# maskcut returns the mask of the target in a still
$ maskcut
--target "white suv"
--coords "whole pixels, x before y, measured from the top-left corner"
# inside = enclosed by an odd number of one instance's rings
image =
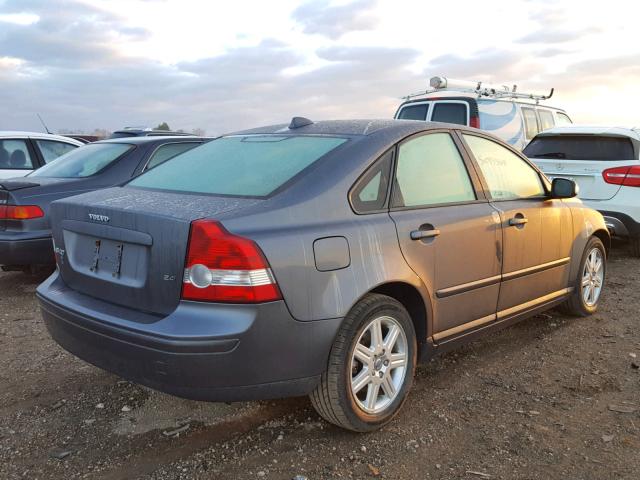
[[[640,132],[634,129],[590,126],[564,126],[550,129],[538,134],[523,151],[549,178],[560,177],[569,178],[575,181],[580,187],[579,197],[589,206],[600,211],[604,215],[607,226],[613,235],[629,238],[634,256],[640,256]]]

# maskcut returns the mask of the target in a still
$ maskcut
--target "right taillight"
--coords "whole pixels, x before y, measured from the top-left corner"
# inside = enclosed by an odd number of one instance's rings
[[[602,174],[605,182],[611,184],[635,187],[640,187],[640,165],[636,165],[632,166],[628,166],[616,167],[604,170]]]
[[[183,279],[182,298],[186,300],[232,303],[257,303],[274,301],[282,298],[269,264],[256,243],[249,239],[232,234],[225,229],[220,223],[212,220],[197,220],[192,223]]]
[[[25,220],[44,217],[44,212],[40,207],[36,205],[2,205],[0,208],[0,219],[5,220]]]

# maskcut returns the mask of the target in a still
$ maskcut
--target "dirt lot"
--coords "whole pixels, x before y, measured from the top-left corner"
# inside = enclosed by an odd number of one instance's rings
[[[622,246],[613,251],[604,300],[599,314],[587,319],[566,318],[555,312],[537,317],[447,355],[419,368],[413,392],[398,419],[381,431],[370,435],[349,434],[321,421],[306,398],[270,402],[226,405],[185,401],[135,386],[73,358],[50,340],[41,321],[33,293],[41,278],[15,273],[0,273],[0,478],[58,479],[77,478],[115,479],[126,478],[167,479],[189,478],[238,479],[250,478],[289,479],[385,478],[390,479],[640,479],[640,317],[640,260],[629,258]]]

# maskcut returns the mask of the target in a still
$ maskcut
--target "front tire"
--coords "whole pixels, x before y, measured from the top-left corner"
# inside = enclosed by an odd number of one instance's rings
[[[345,318],[332,347],[327,368],[317,388],[310,396],[313,406],[324,419],[345,429],[360,432],[373,431],[388,423],[398,412],[406,399],[412,383],[416,365],[417,349],[415,330],[409,314],[401,303],[390,297],[378,294],[368,294],[356,304]]]
[[[606,275],[606,251],[602,242],[598,237],[591,237],[587,244],[583,254],[574,287],[574,291],[566,302],[561,306],[560,310],[564,313],[575,316],[583,317],[588,316],[596,312],[597,310]]]

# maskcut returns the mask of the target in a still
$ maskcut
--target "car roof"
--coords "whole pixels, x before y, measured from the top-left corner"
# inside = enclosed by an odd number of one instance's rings
[[[558,126],[545,130],[536,136],[561,135],[576,135],[574,134],[584,135],[622,136],[632,138],[636,140],[640,140],[640,133],[638,130],[631,128],[606,126],[588,125],[574,125]]]
[[[79,146],[83,145],[83,142],[67,137],[59,135],[50,134],[38,132],[14,131],[0,131],[0,139],[13,138],[32,138],[39,139],[54,140],[72,144]]]
[[[94,144],[109,143],[124,144],[144,144],[156,142],[166,143],[173,142],[189,142],[209,140],[210,139],[206,137],[190,136],[137,136],[133,137],[125,137],[110,139],[106,139],[91,143]]]
[[[296,128],[289,128],[289,124],[279,124],[235,132],[225,136],[242,135],[265,134],[300,135],[332,135],[359,137],[382,134],[397,138],[389,140],[394,142],[414,133],[422,131],[437,129],[456,129],[474,131],[478,130],[461,125],[436,122],[428,122],[417,120],[375,119],[357,119],[355,120],[330,120],[320,121]]]
[[[496,98],[479,96],[468,92],[451,90],[445,91],[437,91],[426,93],[420,96],[403,101],[400,105],[401,106],[428,101],[444,100],[451,99],[458,99],[462,98],[470,100],[496,102],[505,102],[514,103],[525,106],[544,108],[566,113],[567,112],[563,109],[549,105],[537,103],[534,101],[526,101],[521,99],[503,98]]]

